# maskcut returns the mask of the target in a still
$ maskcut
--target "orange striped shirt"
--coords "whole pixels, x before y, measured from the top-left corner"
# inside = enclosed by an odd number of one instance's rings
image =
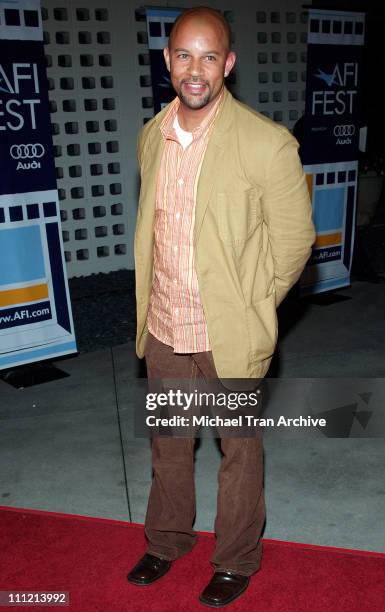
[[[166,142],[157,179],[155,223],[154,274],[147,324],[149,331],[160,341],[173,347],[175,353],[192,353],[211,350],[194,262],[193,238],[197,187],[201,168],[211,129],[221,101],[223,97],[223,92],[217,102],[204,119],[201,125],[192,132],[192,143],[184,149],[178,138],[174,125],[180,103],[178,97],[173,101],[159,128]]]

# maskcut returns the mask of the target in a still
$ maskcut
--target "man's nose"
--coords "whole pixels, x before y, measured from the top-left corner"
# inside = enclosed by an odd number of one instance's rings
[[[191,76],[199,76],[202,72],[202,67],[201,60],[198,58],[192,58],[190,64],[189,68]]]

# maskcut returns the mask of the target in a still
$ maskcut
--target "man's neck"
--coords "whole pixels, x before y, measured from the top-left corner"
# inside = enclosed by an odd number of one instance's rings
[[[215,99],[201,109],[192,109],[183,104],[182,100],[180,102],[177,114],[180,127],[184,130],[190,132],[198,128],[217,102],[220,95],[220,93]]]

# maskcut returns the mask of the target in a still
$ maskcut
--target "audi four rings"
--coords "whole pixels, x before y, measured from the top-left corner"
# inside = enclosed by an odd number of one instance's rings
[[[347,125],[336,125],[334,128],[333,132],[334,136],[338,137],[345,136],[353,136],[355,133],[355,125],[349,124],[351,125],[345,124]]]
[[[44,154],[45,150],[43,145],[39,143],[33,144],[18,144],[20,145],[15,144],[11,146],[10,150],[10,154],[13,159],[41,158]]]

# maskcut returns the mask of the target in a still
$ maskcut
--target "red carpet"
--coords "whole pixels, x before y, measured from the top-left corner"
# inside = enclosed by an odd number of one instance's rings
[[[211,534],[201,534],[197,545],[191,553],[175,563],[167,576],[157,583],[148,587],[136,587],[126,582],[126,574],[145,550],[143,527],[124,522],[29,510],[0,507],[0,590],[70,591],[70,607],[33,606],[32,610],[54,610],[120,612],[209,610],[197,601],[197,596],[211,576],[209,560],[214,544]],[[335,612],[384,612],[385,554],[346,550],[265,540],[262,570],[252,578],[249,588],[242,598],[225,608],[230,611],[287,612]],[[0,606],[0,611],[28,608]]]

